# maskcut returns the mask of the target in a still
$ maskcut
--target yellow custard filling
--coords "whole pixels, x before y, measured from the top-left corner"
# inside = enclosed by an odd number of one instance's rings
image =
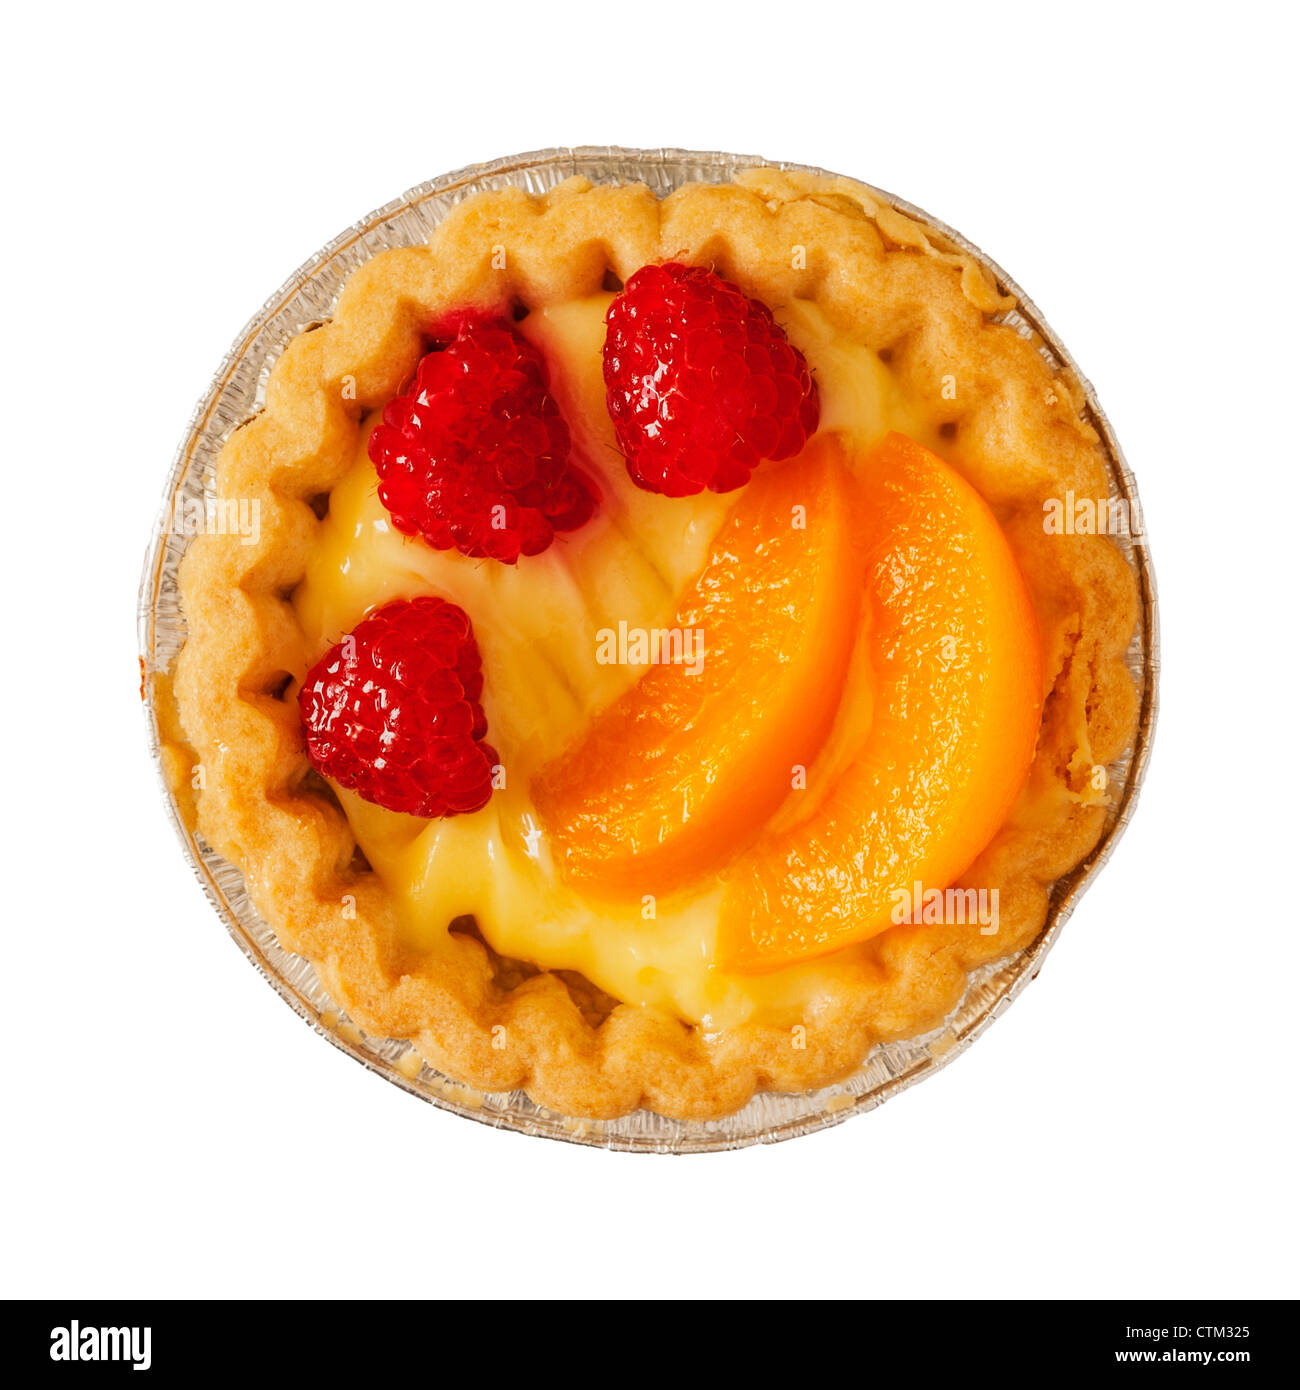
[[[680,595],[703,565],[734,498],[709,494],[679,500],[641,491],[628,478],[605,407],[601,354],[609,294],[533,311],[519,328],[546,353],[557,398],[573,432],[574,456],[597,480],[602,498],[594,520],[514,567],[434,548],[391,527],[363,441],[353,468],[331,494],[329,511],[294,601],[313,659],[357,624],[368,610],[394,599],[435,593],[460,605],[471,616],[485,671],[483,705],[505,779],[486,807],[474,814],[427,822],[378,807],[336,787],[358,843],[396,901],[413,945],[437,952],[454,918],[473,914],[484,937],[500,953],[549,969],[575,970],[624,1003],[663,1009],[713,1032],[768,1011],[807,1011],[859,947],[759,976],[728,976],[713,965],[721,887],[714,883],[670,899],[591,903],[559,877],[528,791],[534,774],[578,735],[593,715],[637,681],[647,667],[601,662],[600,631],[669,626]],[[820,390],[823,431],[837,431],[860,452],[894,428],[933,445],[879,357],[837,335],[814,305],[796,300],[777,314],[792,343],[804,352]],[[843,704],[860,708],[870,699],[865,663],[855,660]],[[841,729],[827,744],[830,763],[847,734]]]

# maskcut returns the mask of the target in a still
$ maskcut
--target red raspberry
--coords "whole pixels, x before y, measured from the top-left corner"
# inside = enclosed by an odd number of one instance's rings
[[[587,476],[569,463],[570,433],[549,390],[547,369],[541,353],[501,318],[466,313],[448,326],[448,341],[421,359],[410,394],[393,399],[384,409],[383,422],[370,435],[368,450],[380,478],[379,495],[397,528],[408,535],[420,534],[434,549],[455,549],[471,557],[490,557],[507,563],[546,550],[556,532],[578,529],[592,514],[596,496]]]
[[[642,488],[672,496],[692,495],[706,488],[722,493],[742,486],[761,459],[780,460],[798,453],[819,425],[819,399],[803,355],[791,346],[765,305],[744,295],[736,286],[705,269],[671,263],[647,266],[636,272],[608,309],[604,361],[608,408],[632,478]]]
[[[475,811],[488,803],[497,753],[483,739],[488,725],[479,700],[483,683],[479,652],[468,617],[460,607],[434,596],[390,603],[367,617],[308,672],[298,699],[309,758],[315,770],[387,809],[430,818]]]

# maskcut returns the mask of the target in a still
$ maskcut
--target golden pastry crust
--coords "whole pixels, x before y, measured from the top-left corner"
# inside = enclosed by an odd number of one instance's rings
[[[428,246],[381,252],[351,275],[330,322],[293,340],[270,373],[264,411],[230,435],[216,471],[219,496],[259,500],[261,529],[255,545],[222,534],[197,537],[180,567],[188,636],[175,670],[176,719],[163,731],[170,766],[203,768],[195,813],[203,839],[242,869],[253,901],[284,947],[310,959],[329,993],[368,1034],[409,1039],[432,1066],[485,1092],[524,1088],[535,1101],[565,1114],[610,1118],[644,1105],[668,1117],[712,1118],[740,1108],[758,1089],[805,1090],[852,1073],[875,1043],[930,1030],[959,1002],[970,969],[1028,946],[1043,928],[1051,884],[1084,860],[1102,833],[1108,810],[1092,770],[1121,757],[1132,741],[1139,701],[1125,661],[1139,611],[1135,576],[1117,546],[1102,537],[1045,535],[1042,504],[1047,497],[1109,495],[1106,461],[1073,375],[1048,363],[1035,341],[992,317],[1014,306],[972,257],[851,181],[759,168],[726,185],[687,185],[660,202],[645,186],[595,186],[574,178],[538,198],[515,188],[472,196],[446,217]],[[427,324],[465,305],[541,307],[599,292],[609,272],[624,280],[645,263],[669,258],[710,265],[774,309],[795,297],[814,300],[839,331],[878,353],[931,430],[930,439],[985,495],[1003,522],[1032,590],[1044,636],[1048,694],[1035,766],[1014,814],[963,881],[1000,890],[1000,931],[981,936],[978,924],[895,927],[859,948],[792,1048],[790,1020],[749,1021],[712,1038],[659,1011],[614,1004],[583,980],[501,961],[472,931],[452,930],[447,948],[426,956],[407,945],[390,895],[359,853],[346,817],[306,761],[295,700],[285,690],[313,662],[290,600],[319,524],[314,506],[355,460],[361,416],[389,400],[414,370]]]

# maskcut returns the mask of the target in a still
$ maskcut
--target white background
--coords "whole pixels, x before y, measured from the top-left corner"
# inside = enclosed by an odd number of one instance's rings
[[[743,1296],[1296,1295],[1295,1054],[1298,970],[1295,793],[1297,471],[1294,39],[1278,6],[1174,7],[916,6],[305,5],[31,7],[7,20],[4,378],[9,393],[2,557],[5,571],[2,1202],[3,1292],[13,1295]],[[1163,705],[1153,762],[1135,821],[1034,985],[965,1057],[877,1112],[791,1144],[686,1160],[617,1155],[498,1133],[419,1104],[318,1039],[255,975],[205,901],[166,822],[136,692],[134,609],[139,566],[174,449],[214,367],[245,320],[299,263],[347,224],[421,180],[466,164],[545,145],[611,143],[729,149],[818,164],[876,182],[956,225],[1024,284],[1095,384],[1140,481],[1163,605]]]

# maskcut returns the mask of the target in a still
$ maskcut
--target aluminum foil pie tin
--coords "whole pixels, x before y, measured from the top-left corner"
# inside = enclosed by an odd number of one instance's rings
[[[1112,771],[1112,811],[1100,842],[1083,862],[1053,886],[1045,929],[1028,949],[973,972],[961,1003],[938,1029],[920,1037],[876,1046],[856,1073],[836,1085],[803,1094],[760,1094],[740,1111],[712,1122],[673,1120],[643,1109],[618,1120],[582,1120],[546,1110],[520,1092],[480,1094],[425,1065],[405,1041],[367,1037],[329,1000],[309,962],[282,949],[250,901],[241,872],[187,828],[163,776],[166,807],[198,879],[236,943],[282,998],[326,1039],[393,1084],[440,1108],[500,1129],[624,1151],[692,1154],[773,1142],[822,1130],[868,1110],[947,1065],[973,1042],[1034,978],[1084,891],[1108,858],[1132,814],[1149,758],[1157,704],[1158,636],[1155,582],[1145,535],[1116,537],[1138,580],[1142,613],[1127,659],[1141,692],[1140,720],[1133,747]],[[261,408],[270,367],[293,337],[330,316],[342,286],[353,270],[383,249],[424,243],[452,206],[477,191],[513,186],[540,193],[577,174],[596,182],[642,181],[660,196],[690,182],[719,182],[772,161],[718,152],[585,147],[539,151],[469,167],[418,185],[341,233],[310,258],[258,311],[227,353],[195,410],[171,467],[159,510],[203,495],[228,434]],[[139,596],[139,634],[150,747],[163,775],[152,675],[170,670],[186,637],[178,596],[177,571],[188,537],[158,525],[145,564]],[[1048,359],[1074,368],[1086,392],[1086,412],[1106,451],[1112,493],[1139,515],[1135,482],[1094,391],[1030,300],[999,267],[953,230],[901,199],[874,189],[881,198],[974,255],[1019,305],[1003,318],[1025,334],[1036,334]]]

